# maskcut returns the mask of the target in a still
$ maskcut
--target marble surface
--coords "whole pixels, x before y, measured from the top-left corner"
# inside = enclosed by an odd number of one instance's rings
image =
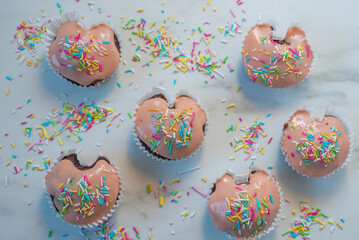
[[[117,164],[124,179],[124,189],[121,203],[112,220],[117,222],[116,226],[125,226],[132,235],[132,226],[136,226],[141,232],[142,240],[147,235],[149,226],[153,226],[152,239],[226,239],[225,235],[216,229],[210,219],[204,198],[190,189],[193,184],[204,190],[210,189],[212,182],[229,168],[241,173],[247,171],[250,161],[243,161],[243,153],[237,153],[236,161],[227,159],[234,153],[228,143],[240,133],[226,133],[226,129],[240,117],[247,123],[251,122],[256,116],[265,123],[265,130],[273,139],[272,143],[264,146],[265,155],[258,155],[255,164],[263,168],[274,166],[270,173],[275,174],[285,196],[291,202],[284,204],[283,214],[286,218],[280,221],[276,229],[262,239],[282,239],[281,234],[289,228],[293,209],[298,210],[299,200],[309,200],[312,205],[322,208],[329,216],[337,221],[342,217],[346,220],[343,231],[338,228],[330,235],[330,226],[321,231],[315,226],[312,231],[312,239],[352,239],[356,232],[356,211],[355,203],[358,196],[359,166],[357,161],[358,141],[353,142],[354,149],[352,161],[343,169],[326,179],[308,179],[297,174],[286,164],[279,148],[282,125],[300,105],[313,106],[319,115],[324,113],[327,107],[332,106],[345,113],[355,130],[359,128],[359,117],[357,104],[359,84],[357,60],[359,31],[357,10],[359,6],[358,1],[317,1],[243,0],[244,4],[239,8],[234,1],[224,1],[212,0],[208,7],[207,1],[167,1],[163,6],[161,1],[94,1],[95,10],[91,11],[87,1],[59,1],[64,12],[76,10],[85,16],[84,22],[89,25],[107,19],[120,28],[123,47],[122,59],[127,59],[127,66],[122,65],[112,79],[95,88],[79,88],[57,78],[45,61],[36,69],[17,64],[15,52],[16,45],[9,42],[22,19],[39,17],[43,14],[55,18],[60,14],[55,1],[18,1],[10,2],[1,1],[0,18],[2,25],[2,59],[0,67],[0,103],[1,107],[0,130],[0,188],[0,225],[2,239],[47,239],[48,230],[53,231],[52,239],[86,239],[79,234],[77,229],[63,222],[53,214],[47,203],[43,186],[45,172],[23,171],[19,174],[13,174],[13,166],[24,166],[27,160],[42,164],[42,155],[27,151],[21,121],[28,121],[30,126],[37,126],[45,119],[51,108],[61,109],[63,101],[79,104],[85,97],[123,113],[124,120],[118,128],[112,126],[106,134],[106,124],[102,124],[83,135],[83,141],[76,143],[74,138],[64,139],[64,147],[55,142],[46,146],[44,154],[55,160],[60,151],[72,148],[82,149],[80,156],[83,162],[91,164],[101,151]],[[200,99],[210,115],[210,125],[202,150],[191,159],[167,164],[154,161],[139,150],[132,136],[133,121],[127,117],[127,112],[133,111],[139,98],[155,86],[160,86],[163,80],[163,86],[174,93],[186,87]],[[256,23],[259,13],[263,21],[274,19],[281,24],[277,34],[283,35],[291,22],[298,22],[305,28],[310,44],[318,56],[318,60],[309,78],[298,86],[282,90],[268,89],[252,83],[246,75],[241,64],[241,50],[243,35],[224,37],[217,28],[233,18],[228,10],[232,8],[236,13],[239,22],[244,16],[247,20],[240,29],[245,32]],[[129,43],[129,37],[139,44],[144,43],[121,28],[121,16],[138,19],[143,16],[148,22],[155,21],[159,24],[168,16],[175,16],[179,24],[170,23],[169,34],[183,40],[185,49],[190,49],[193,39],[186,41],[191,29],[200,26],[216,36],[208,46],[220,56],[229,56],[228,60],[235,70],[232,74],[225,65],[220,70],[226,78],[210,79],[201,73],[173,74],[171,69],[162,69],[163,65],[156,61],[146,68],[130,60],[135,52],[136,45]],[[170,197],[166,195],[164,207],[160,208],[154,194],[147,195],[145,185],[157,186],[160,179],[169,181],[180,177],[181,182],[169,187],[184,194],[189,190],[190,196],[184,196],[176,203],[170,203]],[[191,212],[196,212],[195,217],[182,220],[180,215],[186,205]],[[178,171],[189,169],[201,165],[199,170],[177,176]],[[9,185],[5,189],[4,176],[9,176]],[[30,112],[37,116],[33,119],[25,119]],[[133,68],[136,73],[124,73],[127,68]],[[236,104],[235,108],[227,109],[227,104]],[[13,76],[13,81],[6,80],[5,75]],[[46,58],[44,50],[40,49],[40,56]],[[208,183],[201,182],[201,177],[208,178]],[[5,96],[5,88],[10,90],[9,96]],[[122,84],[121,89],[116,86],[117,80]],[[242,87],[240,93],[235,92],[238,86]],[[210,21],[210,25],[203,26],[204,21]],[[139,9],[144,9],[144,13],[135,13]],[[229,44],[220,43],[225,38]],[[111,103],[104,103],[103,99],[108,99]],[[12,113],[20,105],[25,106]],[[89,239],[97,239],[91,233]],[[15,149],[11,145],[12,141],[16,144]],[[99,6],[104,13],[98,13]],[[25,103],[31,97],[31,103]],[[11,160],[11,166],[5,166]],[[23,184],[30,184],[26,189]],[[42,14],[41,8],[47,10]]]

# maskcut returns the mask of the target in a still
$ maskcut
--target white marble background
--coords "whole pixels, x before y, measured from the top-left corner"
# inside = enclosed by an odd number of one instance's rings
[[[0,14],[1,29],[0,100],[1,111],[0,126],[0,178],[0,219],[1,239],[47,239],[48,230],[53,230],[53,239],[64,239],[61,234],[69,234],[67,239],[83,239],[75,228],[69,226],[53,215],[47,204],[43,187],[44,172],[27,171],[17,175],[12,174],[12,166],[24,166],[27,159],[41,164],[41,156],[27,151],[24,145],[23,126],[19,125],[31,112],[37,116],[28,122],[34,127],[42,122],[51,108],[60,109],[63,101],[79,104],[86,97],[123,113],[124,121],[119,128],[112,126],[109,133],[105,132],[105,124],[100,125],[83,135],[84,141],[75,144],[73,139],[65,139],[63,148],[56,142],[49,144],[45,153],[55,160],[60,151],[75,147],[83,149],[79,157],[85,162],[90,164],[101,151],[111,158],[118,166],[124,179],[124,195],[119,208],[113,217],[118,227],[123,225],[132,233],[132,226],[137,226],[144,240],[149,226],[153,226],[152,239],[226,239],[223,233],[215,229],[209,217],[204,198],[189,189],[194,184],[203,189],[209,189],[212,183],[203,183],[199,178],[204,177],[212,182],[228,168],[244,173],[250,163],[241,159],[239,152],[235,161],[227,160],[234,153],[228,145],[234,135],[225,131],[233,123],[238,123],[238,116],[250,123],[256,115],[265,123],[265,130],[273,139],[272,143],[264,148],[265,154],[257,159],[255,164],[260,167],[273,166],[272,173],[276,175],[285,196],[291,202],[284,205],[285,220],[280,221],[276,229],[263,239],[282,239],[281,234],[289,228],[293,209],[298,210],[299,200],[309,200],[312,205],[322,208],[329,216],[337,221],[342,217],[346,220],[343,231],[338,228],[330,235],[330,226],[321,231],[315,226],[312,231],[312,239],[354,239],[356,235],[359,170],[357,161],[358,141],[354,142],[353,158],[349,165],[327,179],[308,179],[298,175],[287,166],[279,149],[282,125],[299,105],[314,106],[319,114],[324,112],[326,107],[333,106],[347,115],[355,130],[359,128],[358,99],[359,84],[357,59],[359,55],[358,1],[343,1],[321,0],[285,1],[243,0],[243,7],[238,8],[233,0],[212,0],[208,7],[207,0],[197,0],[167,1],[163,7],[160,1],[94,1],[96,10],[99,6],[104,12],[91,11],[87,1],[59,1],[64,11],[79,10],[85,17],[85,23],[90,24],[106,19],[108,14],[112,14],[110,21],[120,28],[122,16],[138,19],[142,17],[149,21],[155,20],[158,26],[166,16],[184,21],[183,25],[170,23],[169,34],[182,39],[188,50],[192,42],[185,39],[191,34],[182,30],[201,26],[217,36],[209,46],[220,56],[229,56],[229,61],[236,70],[231,74],[225,66],[221,70],[226,78],[212,80],[199,73],[173,74],[171,70],[163,70],[157,60],[148,68],[141,68],[141,64],[130,61],[137,47],[130,44],[127,38],[132,37],[139,44],[144,43],[126,31],[121,30],[123,46],[123,59],[127,59],[128,66],[121,65],[117,74],[99,87],[85,89],[74,86],[58,79],[44,62],[36,69],[18,65],[14,51],[16,47],[10,41],[20,21],[30,16],[34,19],[42,14],[40,9],[44,8],[48,17],[56,17],[60,14],[55,1],[1,1]],[[154,86],[159,86],[162,79],[168,89],[174,92],[186,87],[200,98],[210,115],[210,127],[203,147],[199,153],[190,160],[168,164],[153,161],[137,149],[131,133],[132,123],[126,114],[134,109],[136,101]],[[258,12],[263,20],[276,19],[280,24],[279,33],[283,34],[290,23],[299,22],[305,29],[311,45],[319,57],[310,78],[298,86],[282,90],[266,89],[250,82],[241,65],[241,47],[244,36],[226,37],[228,44],[220,43],[224,36],[218,32],[218,25],[225,25],[228,19],[234,20],[229,12],[230,7],[248,20],[241,29],[245,32],[257,22]],[[184,196],[177,204],[169,203],[169,196],[162,209],[153,195],[147,195],[145,186],[149,183],[157,187],[159,179],[166,180],[181,177],[181,183],[172,187],[183,193],[191,191],[190,197]],[[182,221],[180,215],[186,205],[197,214],[194,218]],[[201,165],[200,170],[177,176],[178,171],[187,169]],[[135,68],[135,74],[125,74],[124,69]],[[4,188],[4,176],[9,176],[9,186]],[[14,114],[12,112],[19,104],[25,107]],[[227,110],[226,106],[231,103],[237,104],[235,108]],[[14,78],[11,82],[5,79],[6,74]],[[203,21],[210,21],[211,25],[203,27]],[[5,88],[10,89],[10,96],[5,96]],[[235,92],[239,84],[242,88],[239,94]],[[137,9],[145,9],[143,14],[136,13]],[[122,88],[116,87],[116,80],[122,84]],[[244,15],[239,13],[242,8],[248,12]],[[12,162],[11,167],[5,167],[8,161]],[[12,154],[17,154],[18,159],[12,159]],[[62,97],[60,93],[66,93],[69,97]],[[221,99],[227,99],[227,103],[221,103]],[[11,142],[16,144],[15,148],[10,147]],[[91,234],[89,239],[97,239]],[[104,99],[111,100],[107,105]],[[25,104],[30,97],[31,103]],[[102,143],[98,148],[95,143]],[[171,227],[169,221],[175,222]],[[45,58],[45,52],[40,55]],[[24,188],[25,183],[30,185]],[[272,116],[267,118],[269,112]]]

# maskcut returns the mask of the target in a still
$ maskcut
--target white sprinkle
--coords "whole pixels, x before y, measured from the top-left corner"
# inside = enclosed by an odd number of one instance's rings
[[[200,169],[200,166],[198,166],[190,169],[177,172],[178,175],[189,172],[194,171]]]
[[[7,187],[9,183],[9,179],[8,176],[5,176],[5,187]]]

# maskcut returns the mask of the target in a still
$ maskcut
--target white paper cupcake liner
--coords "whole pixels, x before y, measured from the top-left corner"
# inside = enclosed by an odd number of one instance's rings
[[[304,106],[300,106],[291,114],[289,118],[283,125],[286,123],[289,123],[290,118],[298,111],[301,110],[305,110],[309,113],[313,120],[321,122],[324,117],[327,116],[332,116],[338,119],[342,122],[343,125],[347,134],[349,141],[349,150],[348,155],[346,159],[343,164],[331,172],[324,176],[320,177],[315,177],[309,176],[300,172],[290,165],[289,161],[288,161],[285,153],[286,153],[285,149],[283,149],[282,144],[283,137],[285,132],[283,131],[281,142],[281,149],[282,153],[284,156],[287,163],[293,170],[299,174],[308,178],[325,178],[332,175],[341,169],[348,164],[351,159],[353,150],[354,133],[351,125],[347,118],[343,113],[338,111],[333,107],[327,107],[324,113],[320,116],[314,114],[315,112],[313,107]]]
[[[313,60],[310,67],[309,71],[306,77],[296,84],[286,87],[279,88],[275,88],[267,86],[261,86],[263,85],[256,83],[262,87],[274,89],[280,89],[282,90],[297,86],[307,80],[311,74],[317,61],[318,57],[315,51],[312,47],[310,39],[308,37],[306,29],[298,23],[293,23],[293,22],[288,26],[287,30],[292,27],[296,26],[303,30],[306,34],[306,39],[311,50],[313,55]],[[257,21],[257,24],[252,27],[251,28],[244,37],[242,44],[242,48],[244,45],[244,41],[247,36],[249,31],[255,26],[258,24],[262,24],[265,23],[272,27],[273,27],[273,29],[272,33],[280,26],[279,22],[275,19],[270,19],[270,20],[263,22],[265,21]],[[273,35],[271,39],[280,39],[278,40],[284,39],[285,36],[280,37],[280,36]],[[244,61],[242,56],[243,65],[243,69],[246,64],[246,62]],[[248,73],[246,71],[246,75],[247,75],[249,79]]]
[[[45,180],[45,177],[43,181],[43,186],[45,190],[45,196],[48,201],[49,206],[52,210],[54,214],[64,222],[73,227],[83,229],[96,227],[101,224],[112,216],[119,204],[123,195],[122,190],[123,192],[123,179],[120,175],[119,169],[118,168],[114,163],[109,160],[111,159],[102,154],[99,154],[96,159],[100,158],[98,157],[103,157],[107,159],[110,163],[116,170],[118,174],[119,179],[120,187],[119,193],[115,204],[114,206],[108,214],[98,221],[91,224],[84,225],[80,225],[72,224],[64,220],[54,206],[54,203],[47,191]],[[70,149],[67,153],[63,154],[59,157],[58,157],[56,162],[51,165],[47,170],[47,173],[51,171],[53,167],[65,157],[71,154],[76,154],[80,164],[83,166],[87,166],[86,164],[82,163],[78,155],[79,151],[75,149]]]
[[[269,177],[275,182],[278,189],[280,202],[278,211],[272,221],[265,230],[261,231],[260,233],[256,235],[252,238],[253,237],[246,238],[248,237],[237,238],[230,233],[228,232],[224,232],[224,233],[228,239],[233,240],[250,240],[259,239],[264,236],[266,235],[273,230],[274,230],[280,219],[282,212],[284,204],[283,192],[282,194],[281,189],[281,188],[278,183],[269,172],[265,171],[269,174]],[[233,178],[235,183],[237,184],[244,183],[248,181],[248,174],[236,174],[235,171],[231,170],[232,169],[227,169],[224,174],[229,174]],[[223,175],[223,174],[218,178],[212,179],[213,184],[212,185],[208,191],[207,198],[207,211],[209,212],[208,206],[209,204],[209,198],[212,193],[212,190],[216,183],[218,179],[220,179]],[[255,171],[260,170],[256,165],[249,167],[249,171]],[[210,214],[209,214],[211,218],[211,219],[213,223],[213,220]]]
[[[202,147],[205,141],[205,140],[209,126],[209,115],[205,108],[200,103],[199,99],[195,96],[191,94],[188,90],[182,89],[175,95],[171,93],[164,88],[160,87],[153,87],[151,92],[149,92],[137,102],[137,105],[133,113],[134,116],[141,103],[157,95],[163,95],[166,99],[169,107],[173,107],[175,101],[177,97],[182,96],[187,96],[195,100],[197,103],[206,114],[206,122],[204,126],[204,138],[200,146],[196,150],[186,157],[178,159],[168,159],[157,156],[152,153],[148,151],[142,142],[137,135],[135,129],[134,120],[133,123],[133,133],[134,139],[139,148],[149,157],[155,160],[165,162],[173,162],[177,161],[186,160],[194,156]]]
[[[59,18],[52,20],[47,29],[46,36],[44,39],[46,55],[48,64],[55,75],[69,83],[70,85],[74,85],[78,87],[93,87],[101,85],[102,83],[111,78],[116,74],[119,68],[120,62],[117,67],[110,77],[103,79],[95,84],[87,86],[76,83],[72,80],[67,79],[54,69],[49,59],[49,48],[52,43],[57,36],[57,31],[60,26],[65,23],[74,21],[84,28],[86,28],[84,24],[81,19],[80,14],[74,11],[73,12],[69,12],[62,14]],[[120,46],[119,52],[120,54],[120,60],[121,62],[121,52],[123,48],[122,42],[120,37],[120,33],[118,29],[111,22],[107,21],[101,21],[97,23],[89,26],[88,30],[100,24],[104,24],[110,27],[114,32],[116,36]]]

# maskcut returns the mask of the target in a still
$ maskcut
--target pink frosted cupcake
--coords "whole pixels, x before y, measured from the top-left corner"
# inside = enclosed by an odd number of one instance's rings
[[[277,88],[283,88],[295,85],[297,84],[307,77],[312,65],[313,59],[313,53],[307,41],[305,33],[303,30],[296,26],[290,27],[284,39],[279,39],[272,36],[273,28],[267,24],[258,24],[250,30],[246,36],[243,44],[242,53],[243,64],[246,72],[252,80],[254,82],[266,87]]]
[[[209,199],[208,208],[211,218],[217,229],[226,233],[230,238],[241,239],[252,239],[266,234],[273,229],[278,220],[278,214],[281,208],[281,203],[282,199],[280,190],[277,184],[269,174],[263,170],[254,170],[247,176],[238,177],[231,172],[225,174],[217,180],[212,189]]]
[[[79,161],[76,154],[71,154],[62,158],[48,173],[45,178],[45,186],[54,207],[63,220],[71,224],[83,226],[97,225],[111,215],[119,201],[122,180],[119,176],[116,168],[111,164],[107,158],[100,156],[92,166],[83,166]]]
[[[308,111],[303,109],[295,112],[291,117],[288,122],[284,124],[283,135],[281,142],[281,148],[287,162],[294,170],[303,175],[311,177],[323,177],[332,173],[346,162],[349,156],[350,148],[350,141],[346,127],[341,120],[334,116],[330,115],[325,115],[321,121],[314,120]]]

